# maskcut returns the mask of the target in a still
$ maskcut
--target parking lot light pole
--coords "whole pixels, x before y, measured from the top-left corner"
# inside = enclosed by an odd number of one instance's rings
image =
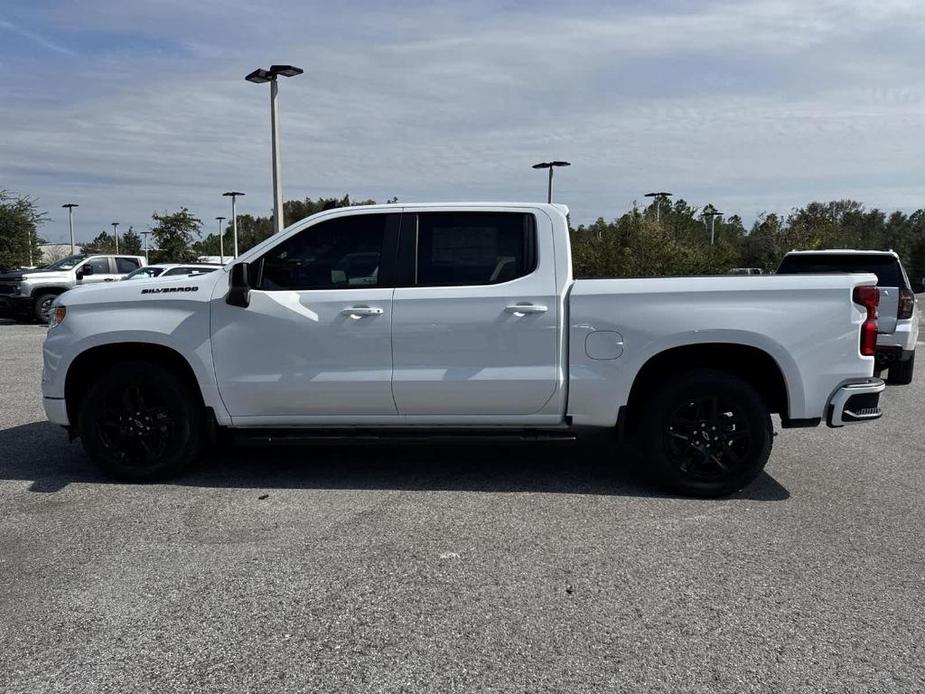
[[[547,203],[552,203],[553,179],[553,169],[559,167],[566,167],[571,165],[570,162],[562,161],[551,161],[549,162],[543,162],[532,165],[532,169],[548,169]]]
[[[715,239],[715,222],[717,217],[721,217],[724,213],[721,212],[714,209],[709,210],[711,211],[704,212],[704,217],[710,217],[710,245],[713,246]]]
[[[281,185],[281,169],[279,147],[278,98],[278,76],[291,77],[304,73],[302,69],[291,65],[273,65],[267,70],[259,68],[248,74],[244,79],[253,83],[270,83],[270,98],[272,153],[272,166],[274,205],[274,233],[279,233],[284,227],[284,215]]]
[[[70,241],[70,254],[75,255],[75,239],[73,223],[73,208],[80,205],[73,203],[62,204],[62,208],[67,208],[68,210],[69,229]]]
[[[237,231],[236,208],[236,196],[245,196],[245,193],[236,191],[231,191],[223,193],[223,197],[231,197],[232,207],[233,246],[234,257],[238,257],[238,238]]]
[[[656,221],[658,225],[660,222],[660,209],[662,201],[670,198],[673,194],[669,192],[662,191],[660,192],[652,192],[644,194],[644,197],[650,197],[654,198],[654,202],[656,205]]]
[[[118,236],[117,227],[121,224],[118,222],[112,222],[111,224],[113,228],[115,241],[115,253],[118,254],[119,252],[119,240]]]
[[[224,265],[223,235],[222,223],[226,218],[221,216],[215,218],[218,222],[218,230],[220,246],[220,264]]]
[[[139,233],[141,233],[144,238],[143,241],[143,245],[145,257],[145,263],[149,264],[148,238],[148,235],[153,232],[147,231],[143,231]]]

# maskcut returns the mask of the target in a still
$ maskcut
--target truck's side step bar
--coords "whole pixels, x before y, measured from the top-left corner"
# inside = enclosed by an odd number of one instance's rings
[[[573,431],[565,429],[495,429],[453,428],[446,427],[433,429],[378,429],[356,428],[316,429],[269,429],[235,430],[234,441],[236,445],[295,445],[335,443],[355,444],[395,442],[406,443],[434,443],[537,442],[560,442],[574,441],[576,437]]]

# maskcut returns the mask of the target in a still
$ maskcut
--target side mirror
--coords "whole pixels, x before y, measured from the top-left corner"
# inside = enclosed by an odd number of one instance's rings
[[[92,265],[86,264],[77,270],[77,279],[79,280],[84,278],[85,276],[94,274],[94,269]]]
[[[225,298],[227,304],[244,308],[248,307],[249,303],[249,294],[250,288],[249,275],[250,265],[247,263],[235,263],[230,270],[229,289]]]

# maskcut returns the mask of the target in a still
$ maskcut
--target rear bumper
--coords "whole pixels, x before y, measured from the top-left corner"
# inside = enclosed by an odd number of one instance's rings
[[[882,346],[878,345],[876,351],[876,369],[886,369],[892,364],[899,362],[904,362],[910,360],[916,351],[914,349],[905,349],[899,346]]]
[[[885,390],[885,384],[883,380],[878,378],[871,378],[862,382],[843,384],[833,395],[830,399],[827,411],[827,424],[831,427],[836,427],[878,419],[883,415],[879,405],[880,394]]]

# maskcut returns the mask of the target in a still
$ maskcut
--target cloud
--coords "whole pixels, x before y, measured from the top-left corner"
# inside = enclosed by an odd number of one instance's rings
[[[283,180],[286,196],[352,195],[406,200],[542,198],[545,182],[529,165],[552,156],[574,163],[557,178],[557,198],[570,205],[577,222],[618,215],[650,188],[669,189],[699,205],[709,201],[750,218],[766,209],[781,211],[814,198],[855,197],[872,206],[910,208],[921,205],[915,183],[922,183],[919,146],[925,120],[925,78],[921,73],[925,4],[907,2],[791,2],[733,3],[629,2],[406,4],[382,9],[380,4],[289,3],[270,8],[243,2],[114,3],[86,0],[78,11],[67,6],[28,15],[28,25],[57,40],[67,26],[66,45],[80,46],[80,57],[17,56],[0,50],[0,89],[10,97],[0,103],[0,129],[13,134],[0,149],[0,186],[32,193],[53,210],[71,198],[80,203],[79,229],[95,233],[113,219],[143,227],[154,210],[186,205],[206,220],[228,211],[220,193],[230,188],[247,191],[241,210],[266,215],[271,203],[267,89],[245,83],[242,76],[261,63],[291,62],[307,69],[305,75],[281,83]],[[65,215],[56,215],[44,233],[58,240],[66,235]]]
[[[60,54],[72,56],[76,55],[73,51],[50,40],[35,32],[24,29],[6,20],[0,19],[0,28],[27,39],[32,42],[44,48]]]

